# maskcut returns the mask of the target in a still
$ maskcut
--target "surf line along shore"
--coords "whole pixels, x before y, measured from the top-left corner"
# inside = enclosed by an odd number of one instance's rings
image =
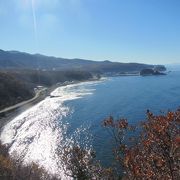
[[[35,96],[31,99],[21,102],[12,106],[6,108],[0,111],[0,133],[5,124],[9,122],[17,116],[26,110],[30,108],[46,98],[47,97],[51,95],[51,91],[52,92],[57,88],[61,86],[65,86],[70,84],[79,83],[76,81],[65,81],[67,82],[59,83],[55,84],[48,88],[47,87],[43,87],[36,92]]]
[[[41,101],[45,99],[45,98],[49,96],[51,97],[51,92],[52,92],[59,87],[73,84],[77,84],[83,82],[85,82],[96,81],[100,79],[90,79],[92,80],[76,81],[67,81],[60,83],[55,84],[48,88],[47,87],[43,87],[39,90],[38,90],[33,98],[19,103],[12,106],[6,108],[0,111],[0,134],[1,132],[3,127],[9,122],[17,116],[28,109],[37,104]],[[53,99],[53,96],[52,97]]]

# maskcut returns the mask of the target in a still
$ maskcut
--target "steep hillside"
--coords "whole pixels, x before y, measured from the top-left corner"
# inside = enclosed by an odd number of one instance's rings
[[[50,86],[55,84],[58,83],[68,81],[82,81],[92,79],[92,74],[88,72],[82,71],[51,71],[33,70],[4,70],[7,74],[11,74],[14,77],[20,81],[25,82],[31,87],[34,87],[38,85],[46,86]]]
[[[45,86],[48,87],[57,83],[59,83],[67,81],[81,81],[93,79],[91,73],[87,72],[79,71],[47,71],[27,70],[16,70],[7,71],[4,70],[0,72],[0,110],[4,108],[15,104],[28,99],[32,98],[34,94],[34,88],[39,85]]]
[[[13,76],[8,73],[4,73],[0,72],[0,109],[2,109],[6,107],[31,98],[33,97],[33,93],[32,89],[28,88],[26,84],[21,81],[20,81]]]

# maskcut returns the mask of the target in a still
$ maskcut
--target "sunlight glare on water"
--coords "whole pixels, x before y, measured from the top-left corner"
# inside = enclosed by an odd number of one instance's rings
[[[3,130],[1,134],[1,140],[3,144],[8,144],[10,147],[9,152],[12,156],[16,156],[22,159],[24,163],[29,163],[34,162],[45,168],[49,173],[59,176],[63,179],[68,179],[65,174],[62,165],[60,158],[61,155],[57,154],[58,148],[62,148],[61,152],[63,152],[63,147],[72,144],[73,139],[78,138],[78,134],[80,134],[84,131],[83,127],[77,129],[71,139],[66,137],[67,123],[62,119],[70,114],[71,114],[71,110],[63,104],[66,101],[75,99],[92,94],[95,89],[87,89],[83,86],[85,85],[94,83],[98,82],[87,82],[83,83],[69,85],[57,88],[54,92],[50,93],[54,98],[49,97],[44,100],[33,107],[27,110],[18,116],[6,125]],[[78,143],[78,140],[75,141]]]

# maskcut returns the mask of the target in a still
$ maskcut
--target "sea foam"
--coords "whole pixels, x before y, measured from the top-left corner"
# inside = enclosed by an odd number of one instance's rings
[[[56,175],[62,179],[71,179],[65,175],[64,170],[61,162],[60,155],[57,153],[59,148],[66,146],[72,142],[74,138],[67,138],[66,135],[67,128],[67,124],[64,120],[64,118],[73,112],[66,106],[64,104],[65,101],[78,99],[88,95],[91,95],[95,89],[90,86],[100,82],[87,82],[85,83],[73,84],[65,86],[60,87],[55,90],[50,95],[54,98],[47,97],[47,98],[31,108],[27,110],[15,118],[4,127],[1,134],[0,138],[3,144],[8,144],[9,148],[9,152],[11,156],[15,156],[21,159],[23,163],[28,164],[34,162],[45,168],[45,170],[51,174]],[[76,133],[81,133],[79,128]]]

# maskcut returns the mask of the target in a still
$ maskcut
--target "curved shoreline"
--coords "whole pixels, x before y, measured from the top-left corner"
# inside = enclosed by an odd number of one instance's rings
[[[44,88],[38,91],[34,97],[30,99],[19,103],[12,106],[6,108],[0,111],[0,133],[5,124],[7,123],[26,110],[32,107],[43,100],[47,97],[50,96],[50,93],[60,86],[64,86],[72,83],[73,82],[69,82],[67,83],[57,83],[57,84],[52,86],[48,88],[44,87]]]
[[[50,96],[51,92],[52,92],[59,87],[68,85],[73,84],[77,84],[82,82],[86,82],[100,80],[98,79],[90,79],[92,80],[80,81],[67,81],[62,83],[58,83],[48,88],[45,88],[45,87],[36,94],[33,98],[22,102],[14,105],[10,107],[5,108],[5,109],[0,111],[0,134],[1,132],[3,127],[9,122],[17,116],[21,114],[23,112],[37,104],[43,100],[47,97]]]
[[[0,133],[4,125],[20,114],[24,111],[28,109],[29,108],[30,108],[41,101],[46,97],[48,96],[48,89],[46,88],[41,89],[43,90],[38,91],[38,92],[33,98],[22,102],[14,105],[10,107],[6,108],[5,109],[0,111]]]

